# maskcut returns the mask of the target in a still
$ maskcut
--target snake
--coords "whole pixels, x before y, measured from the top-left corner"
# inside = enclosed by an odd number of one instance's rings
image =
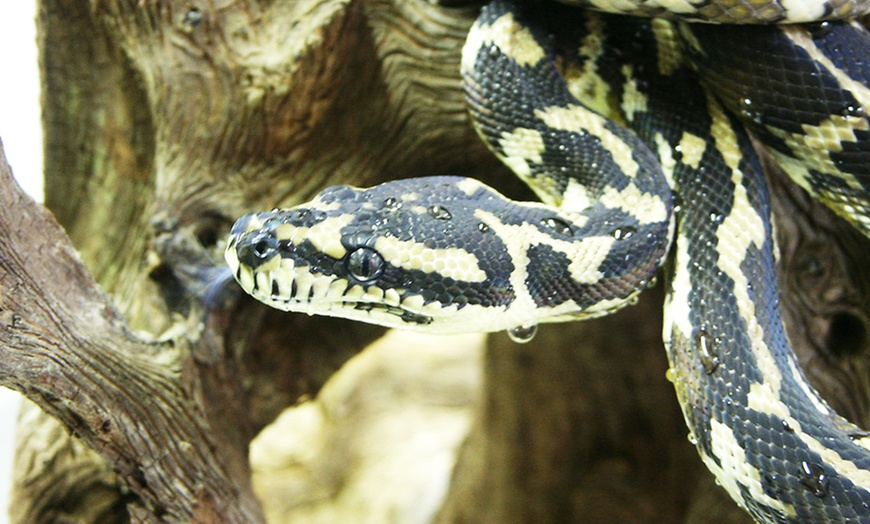
[[[775,269],[776,251],[767,182],[754,143],[758,143],[798,185],[870,237],[870,37],[857,19],[870,9],[870,2],[837,0],[593,0],[566,4],[497,0],[484,5],[462,48],[461,75],[472,123],[488,149],[533,190],[540,201],[514,201],[474,178],[462,176],[407,177],[368,188],[332,186],[301,206],[247,214],[236,221],[227,240],[225,259],[242,288],[256,299],[280,310],[338,317],[435,334],[506,331],[518,342],[530,342],[540,324],[599,317],[631,304],[663,274],[665,285],[663,336],[671,379],[694,445],[705,464],[734,501],[759,522],[870,522],[870,434],[839,416],[807,382],[785,334],[779,306]]]

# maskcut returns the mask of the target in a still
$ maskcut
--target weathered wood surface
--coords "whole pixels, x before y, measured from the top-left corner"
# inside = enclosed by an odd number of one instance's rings
[[[443,442],[439,450],[458,461],[449,483],[433,474],[438,520],[445,522],[707,521],[712,515],[746,521],[711,480],[689,443],[669,382],[661,339],[661,290],[646,294],[639,305],[605,320],[543,329],[531,345],[520,347],[494,336],[483,358],[483,392],[470,380],[444,383],[455,395],[420,395],[422,368],[394,366],[397,353],[379,352],[391,365],[349,366],[326,390],[367,392],[377,380],[385,394],[367,396],[381,411],[351,395],[317,395],[330,376],[383,330],[352,323],[273,312],[231,290],[221,295],[207,292],[221,263],[222,241],[235,217],[247,211],[294,204],[335,183],[366,185],[406,176],[470,173],[516,196],[524,192],[483,147],[468,123],[458,79],[459,51],[475,8],[444,8],[422,0],[254,2],[102,1],[42,0],[39,17],[46,141],[46,205],[63,228],[5,181],[0,192],[0,383],[23,392],[38,406],[25,409],[20,424],[13,522],[160,520],[214,522],[304,519],[347,503],[352,479],[364,478],[360,463],[336,459],[352,455],[260,447],[254,456],[268,448],[278,462],[305,455],[303,476],[318,471],[318,482],[283,479],[297,491],[282,498],[280,481],[258,485],[263,507],[253,495],[247,444],[287,406],[315,397],[297,409],[330,413],[379,413],[412,398],[430,398],[413,413],[436,420],[446,401],[471,413],[470,433],[463,446]],[[868,243],[788,186],[777,186],[785,298],[791,333],[811,378],[838,410],[868,426]],[[316,431],[340,450],[360,450],[361,435],[381,435],[381,448],[389,449],[390,432],[374,433],[380,417],[336,417]],[[357,507],[360,519],[380,523],[410,503],[399,499],[391,506],[383,483],[371,482],[372,497],[381,503]],[[421,422],[415,438],[441,439]],[[480,354],[469,350],[467,365],[477,370]]]

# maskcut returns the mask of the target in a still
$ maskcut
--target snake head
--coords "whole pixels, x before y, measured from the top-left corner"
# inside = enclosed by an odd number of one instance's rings
[[[225,258],[243,289],[262,302],[282,310],[334,316],[439,334],[494,331],[605,314],[625,305],[654,274],[667,248],[668,215],[664,209],[653,214],[660,218],[645,225],[618,207],[592,206],[579,213],[557,213],[551,205],[512,201],[476,180],[457,177],[431,177],[390,182],[366,190],[337,185],[322,192],[311,202],[294,208],[242,216],[232,229]],[[657,234],[664,239],[649,246],[648,238]]]
[[[236,279],[251,296],[277,309],[349,318],[393,327],[432,328],[432,324],[445,324],[435,330],[446,333],[457,315],[506,307],[514,298],[509,276],[514,266],[499,236],[485,230],[475,218],[470,200],[488,198],[490,189],[477,182],[457,177],[435,177],[384,184],[367,190],[338,185],[321,192],[313,201],[295,208],[245,215],[233,225],[225,257]],[[459,331],[486,330],[476,323]]]

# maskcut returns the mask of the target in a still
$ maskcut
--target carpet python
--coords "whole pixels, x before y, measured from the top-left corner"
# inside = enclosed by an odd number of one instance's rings
[[[870,237],[870,119],[870,41],[863,26],[846,20],[870,9],[867,2],[799,0],[587,0],[583,5],[618,15],[560,5],[498,0],[484,7],[463,48],[461,70],[472,121],[489,148],[536,192],[542,202],[514,202],[472,178],[438,177],[401,180],[366,189],[336,185],[302,206],[241,217],[232,229],[225,256],[240,285],[258,300],[284,310],[336,316],[433,333],[509,330],[515,340],[530,340],[538,324],[600,316],[632,303],[665,263],[666,291],[664,338],[673,382],[695,447],[722,487],[759,522],[870,521],[870,435],[838,416],[807,382],[788,343],[779,314],[768,189],[748,134],[760,140],[795,181]],[[729,22],[783,22],[777,25],[690,24],[698,20]]]

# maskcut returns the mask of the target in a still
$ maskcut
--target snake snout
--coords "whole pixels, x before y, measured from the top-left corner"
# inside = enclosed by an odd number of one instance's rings
[[[234,224],[231,230],[231,236],[239,236],[256,229],[260,228],[262,224],[258,213],[249,213],[239,218]]]

